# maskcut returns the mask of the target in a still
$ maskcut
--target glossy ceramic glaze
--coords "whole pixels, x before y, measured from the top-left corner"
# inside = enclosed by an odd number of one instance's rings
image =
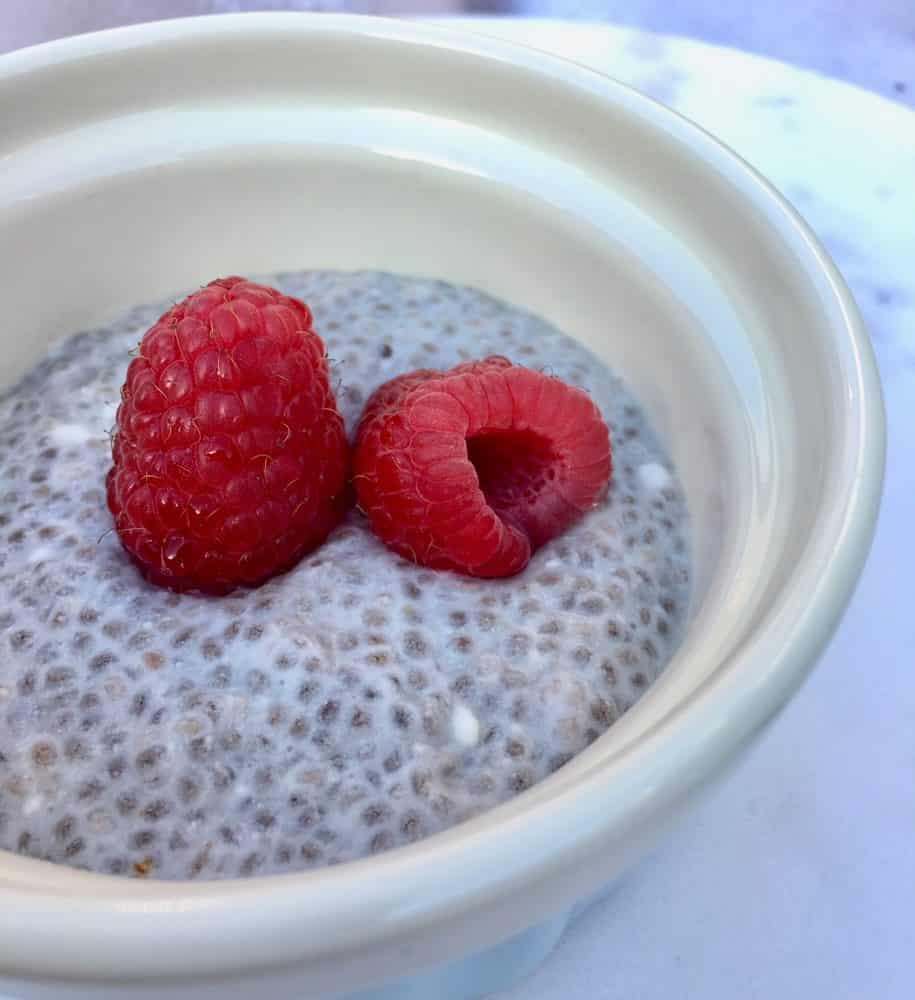
[[[693,512],[698,580],[688,637],[666,673],[634,710],[572,764],[510,803],[414,847],[306,875],[206,884],[131,883],[0,854],[0,988],[20,996],[250,996],[254,988],[278,997],[472,997],[527,969],[548,951],[574,904],[627,867],[778,710],[810,669],[845,608],[873,534],[883,467],[883,414],[873,361],[856,310],[839,276],[802,222],[749,167],[687,121],[616,83],[533,51],[431,27],[349,18],[261,15],[161,23],[56,43],[0,59],[0,295],[5,305],[2,382],[8,383],[35,361],[53,338],[218,274],[312,267],[381,268],[469,283],[544,315],[607,359],[637,390],[680,467]]]

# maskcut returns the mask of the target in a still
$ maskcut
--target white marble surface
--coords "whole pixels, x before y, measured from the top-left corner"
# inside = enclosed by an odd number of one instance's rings
[[[915,113],[875,95],[767,60],[694,42],[606,26],[489,21],[481,29],[566,55],[609,73],[665,102],[724,140],[773,181],[807,217],[848,279],[872,333],[884,380],[890,428],[888,475],[878,537],[855,600],[817,672],[736,773],[715,791],[669,841],[568,932],[553,957],[531,980],[498,1000],[813,1000],[901,1000],[915,996],[915,611],[915,292]]]
[[[535,16],[579,20],[605,21],[652,31],[680,35],[771,57],[851,82],[915,107],[915,4],[908,0],[767,0],[640,0],[487,0],[490,9]],[[309,2],[305,0],[276,0],[280,2]],[[395,5],[399,0],[382,0]]]

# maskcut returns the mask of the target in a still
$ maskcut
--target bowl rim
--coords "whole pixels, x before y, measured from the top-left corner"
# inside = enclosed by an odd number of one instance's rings
[[[80,872],[0,851],[0,930],[4,971],[28,974],[47,967],[47,944],[80,928],[78,947],[62,949],[53,964],[59,975],[108,977],[169,974],[177,968],[202,974],[307,961],[384,942],[423,926],[455,919],[521,885],[553,877],[594,851],[635,817],[658,812],[707,779],[783,705],[805,677],[839,621],[866,559],[878,515],[885,454],[885,424],[880,384],[868,335],[845,282],[805,222],[771,185],[735,153],[692,122],[625,85],[568,60],[472,31],[413,21],[326,14],[252,13],[159,21],[63,39],[0,56],[0,82],[51,66],[151,45],[232,37],[327,33],[443,47],[462,54],[508,62],[548,76],[559,86],[582,90],[664,132],[720,173],[772,223],[779,238],[801,248],[800,266],[829,289],[831,339],[849,358],[849,373],[842,489],[830,499],[812,542],[776,602],[748,640],[719,670],[640,738],[608,759],[590,753],[570,781],[546,780],[527,793],[415,845],[328,869],[236,880],[198,882],[145,882]],[[185,934],[197,946],[163,970],[162,956],[177,954],[176,937]]]

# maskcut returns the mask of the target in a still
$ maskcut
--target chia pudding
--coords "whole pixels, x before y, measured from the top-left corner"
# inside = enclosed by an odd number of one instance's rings
[[[175,879],[222,878],[293,871],[346,861],[416,841],[509,799],[555,771],[607,730],[657,679],[683,634],[690,588],[689,523],[683,492],[669,458],[626,385],[587,350],[539,319],[469,288],[384,274],[313,271],[260,279],[308,302],[331,359],[339,408],[351,433],[373,388],[411,368],[446,368],[497,353],[586,389],[611,427],[614,471],[607,497],[563,536],[546,544],[517,578],[482,581],[417,567],[382,547],[357,510],[291,573],[222,598],[170,593],[144,581],[121,548],[104,499],[111,430],[126,366],[141,335],[171,303],[138,307],[107,328],[82,332],[64,341],[0,400],[0,848],[102,873]]]

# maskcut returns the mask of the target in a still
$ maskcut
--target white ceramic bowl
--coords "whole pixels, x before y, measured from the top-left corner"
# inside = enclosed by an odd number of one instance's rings
[[[802,221],[757,174],[698,128],[615,82],[536,52],[414,23],[295,15],[254,15],[163,23],[77,38],[0,59],[0,286],[4,383],[35,361],[52,338],[221,273],[310,267],[381,268],[469,283],[532,309],[579,338],[625,375],[647,405],[682,472],[694,516],[697,586],[688,637],[664,676],[618,725],[563,770],[506,805],[410,848],[310,874],[202,884],[122,881],[0,853],[0,989],[17,996],[252,996],[255,988],[272,997],[449,998],[473,997],[528,971],[553,945],[575,904],[628,866],[783,705],[813,665],[848,601],[871,541],[881,488],[885,436],[880,392],[867,337],[841,278]]]

